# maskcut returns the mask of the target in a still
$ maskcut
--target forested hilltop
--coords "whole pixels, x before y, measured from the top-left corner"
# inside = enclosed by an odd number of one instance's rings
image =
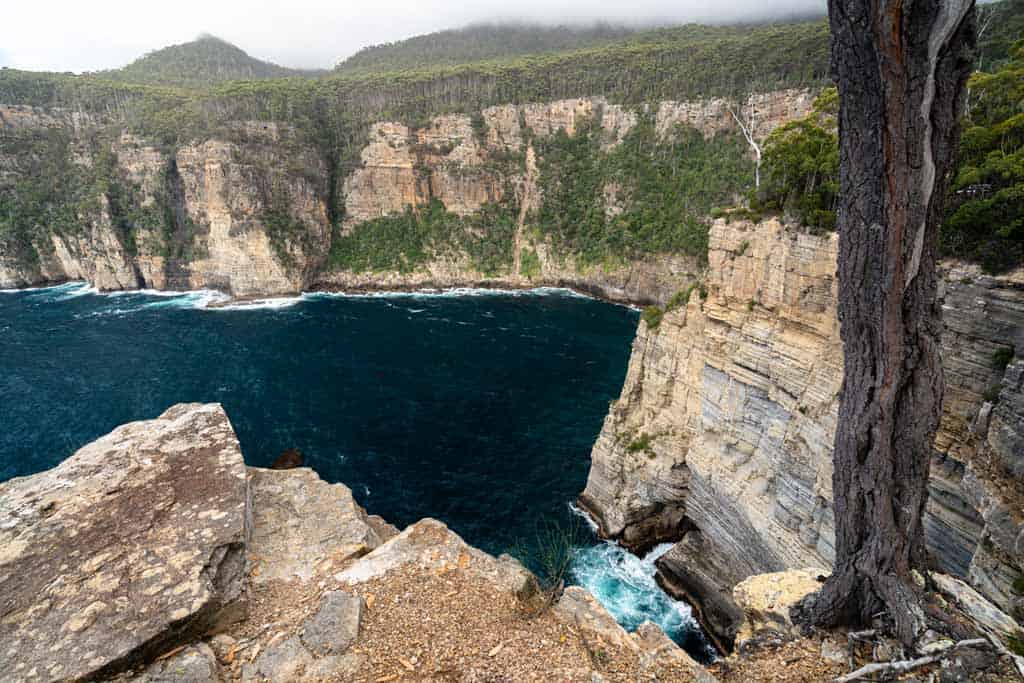
[[[366,47],[339,63],[335,68],[337,72],[382,72],[421,68],[425,65],[438,66],[443,65],[454,66],[471,62],[566,51],[599,46],[621,40],[639,32],[638,29],[608,24],[596,24],[592,26],[548,26],[537,24],[504,22],[441,31],[394,42]]]
[[[151,52],[122,68],[100,72],[98,77],[125,83],[201,88],[228,81],[237,80],[314,76],[324,72],[318,71],[291,69],[253,58],[241,49],[217,37],[203,34],[193,42],[168,47]]]
[[[113,288],[140,286],[217,286],[234,291],[293,290],[323,281],[371,286],[399,273],[403,282],[504,280],[557,282],[596,269],[619,272],[623,282],[641,279],[629,266],[659,254],[659,264],[678,256],[691,265],[671,266],[677,284],[659,284],[657,299],[664,301],[706,258],[708,216],[716,207],[747,206],[755,210],[779,210],[763,192],[754,195],[755,153],[775,127],[809,114],[813,98],[828,84],[828,32],[824,19],[751,26],[684,26],[636,32],[606,27],[529,33],[521,27],[478,27],[369,48],[325,74],[299,73],[253,59],[234,46],[210,37],[152,53],[121,70],[78,75],[0,69],[0,273],[9,285],[81,276]],[[1000,14],[983,39],[982,68],[1006,66],[1024,0],[996,4]],[[223,197],[210,197],[212,163],[222,175]],[[262,273],[243,286],[238,273],[246,264]],[[105,276],[91,272],[99,262]]]

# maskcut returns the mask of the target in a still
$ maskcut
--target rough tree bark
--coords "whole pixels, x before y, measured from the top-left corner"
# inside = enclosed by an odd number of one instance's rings
[[[841,186],[839,213],[839,311],[845,366],[834,454],[833,494],[836,523],[836,560],[833,573],[820,592],[807,598],[797,609],[798,619],[824,627],[864,624],[887,611],[903,644],[911,646],[925,625],[922,577],[927,576],[922,518],[926,502],[931,450],[941,411],[943,378],[938,349],[941,325],[936,273],[937,237],[946,185],[958,138],[958,122],[976,41],[974,0],[829,0],[833,75],[840,92]]]

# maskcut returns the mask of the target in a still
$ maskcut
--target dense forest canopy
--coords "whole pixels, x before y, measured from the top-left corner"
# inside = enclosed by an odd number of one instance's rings
[[[102,78],[127,83],[200,88],[227,81],[236,80],[279,78],[298,76],[314,76],[321,72],[290,69],[253,58],[241,49],[219,38],[208,35],[202,35],[194,41],[179,45],[175,45],[151,52],[120,69],[101,72],[96,75]]]
[[[396,118],[413,124],[437,113],[470,112],[495,104],[545,101],[578,96],[604,95],[614,102],[633,104],[669,99],[677,100],[794,86],[817,86],[827,79],[828,35],[823,20],[747,27],[710,27],[693,25],[640,33],[598,46],[456,64],[421,62],[415,67],[386,72],[335,72],[315,78],[269,78],[212,82],[203,87],[172,85],[169,80],[142,78],[130,83],[132,71],[114,76],[109,72],[79,75],[26,72],[12,69],[0,70],[0,102],[66,108],[114,117],[125,122],[135,131],[174,143],[208,137],[220,122],[233,119],[291,119],[310,115],[312,107],[334,119],[361,120]]]
[[[345,73],[364,72],[382,72],[421,68],[425,65],[450,66],[472,62],[527,55],[567,51],[607,44],[636,34],[638,29],[608,24],[596,24],[592,26],[550,26],[520,23],[494,23],[442,31],[394,42],[366,47],[337,65],[336,71]]]

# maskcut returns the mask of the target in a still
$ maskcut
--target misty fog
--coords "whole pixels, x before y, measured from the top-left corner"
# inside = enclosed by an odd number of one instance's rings
[[[140,3],[135,0],[96,0],[92,2],[61,0],[54,2],[9,2],[0,25],[0,65],[30,70],[85,71],[120,67],[151,50],[194,39],[199,33],[208,32],[235,44],[256,57],[290,67],[327,68],[364,47],[474,23],[510,21],[551,24],[589,24],[597,21],[634,26],[666,25],[690,22],[713,23],[747,22],[825,14],[825,0],[632,0],[625,2],[582,0],[477,0],[468,4],[459,0],[388,0],[366,1],[295,0],[285,3],[278,0],[183,0],[173,3]]]

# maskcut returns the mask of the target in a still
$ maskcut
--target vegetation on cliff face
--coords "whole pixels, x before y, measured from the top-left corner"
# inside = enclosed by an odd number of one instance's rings
[[[803,119],[786,124],[772,133],[765,143],[763,184],[755,201],[764,209],[778,211],[794,216],[801,224],[825,230],[834,230],[836,222],[836,211],[839,186],[839,155],[837,121],[838,95],[835,88],[828,88],[816,101],[812,113]]]
[[[1008,60],[995,73],[976,73],[970,82],[970,107],[961,141],[957,172],[954,177],[949,205],[951,212],[942,229],[942,247],[948,253],[977,260],[989,271],[999,271],[1024,263],[1024,41],[1019,41],[1012,49]]]
[[[372,271],[387,264],[414,267],[435,252],[457,244],[486,272],[505,271],[512,262],[513,212],[502,206],[465,220],[439,214],[428,206],[382,220],[375,238],[368,224],[344,236],[343,180],[359,167],[372,122],[393,119],[416,127],[443,113],[468,112],[480,139],[487,133],[481,110],[490,105],[601,95],[638,113],[639,125],[612,151],[593,121],[577,132],[533,140],[540,158],[542,206],[527,217],[528,234],[550,243],[556,256],[571,256],[582,265],[622,260],[657,251],[704,255],[707,229],[703,221],[713,207],[733,205],[752,185],[752,165],[742,141],[725,135],[706,140],[693,131],[675,131],[669,143],[657,141],[647,103],[711,96],[739,97],[751,90],[823,85],[827,80],[828,36],[824,20],[757,26],[690,26],[635,32],[604,28],[532,33],[504,27],[505,37],[490,39],[495,27],[455,31],[448,45],[430,36],[366,50],[328,74],[310,78],[276,76],[296,73],[254,59],[214,37],[155,52],[120,70],[79,76],[0,69],[0,102],[36,106],[60,122],[50,130],[0,135],[0,159],[16,159],[14,172],[0,174],[0,255],[24,262],[36,261],[50,234],[77,231],[100,216],[101,194],[110,202],[111,217],[131,252],[138,227],[164,226],[165,243],[146,252],[187,255],[196,226],[181,226],[170,208],[170,190],[142,209],[136,189],[114,167],[78,163],[111,146],[125,129],[172,157],[179,148],[213,138],[249,146],[241,121],[282,121],[294,132],[276,142],[276,156],[298,157],[299,145],[313,147],[321,161],[315,178],[306,177],[323,201],[335,240],[331,264]],[[1012,147],[999,160],[989,154],[1015,140],[1011,95],[999,106],[994,91],[1012,86],[1013,70],[974,84],[968,167],[994,191],[958,207],[954,240],[944,233],[944,245],[962,255],[1011,254],[1018,241],[1012,219],[999,218],[1013,210]],[[834,217],[836,170],[834,111],[821,101],[813,117],[778,131],[765,150],[765,187],[750,208],[786,211],[805,223],[828,228]],[[1006,45],[1007,30],[1024,17],[1024,0],[991,4],[996,15],[982,43],[983,64],[1018,70]],[[301,225],[264,200],[264,221],[276,252],[285,264]],[[521,175],[523,155],[493,153],[489,162]],[[533,274],[540,265],[524,250],[519,270]],[[995,243],[981,232],[1004,230]],[[75,141],[87,130],[88,151]],[[975,128],[1003,130],[983,137]],[[105,169],[114,174],[104,181],[96,175]]]
[[[490,204],[468,217],[461,217],[446,210],[442,202],[435,199],[425,206],[408,208],[402,215],[384,217],[359,224],[348,233],[335,238],[330,255],[330,266],[335,269],[356,272],[394,271],[408,273],[434,260],[442,258],[459,259],[463,254],[468,255],[471,265],[486,276],[507,272],[513,261],[513,243],[518,207],[513,204]]]
[[[747,157],[745,143],[737,136],[719,135],[707,140],[696,130],[680,127],[665,140],[657,138],[653,115],[641,111],[637,124],[621,143],[608,152],[602,151],[602,130],[592,121],[584,122],[571,137],[563,129],[550,138],[536,142],[541,161],[542,205],[535,218],[536,227],[564,253],[576,255],[583,263],[597,263],[635,257],[648,253],[683,253],[706,259],[708,227],[705,218],[714,204],[730,203],[753,183],[753,164]]]

